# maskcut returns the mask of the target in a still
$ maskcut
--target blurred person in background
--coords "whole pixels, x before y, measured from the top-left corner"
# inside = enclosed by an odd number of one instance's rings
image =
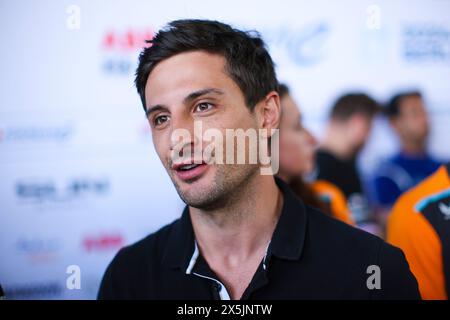
[[[332,107],[326,132],[321,145],[317,153],[317,179],[327,181],[338,187],[346,196],[349,208],[356,223],[363,227],[369,226],[368,230],[379,235],[380,231],[373,222],[373,218],[362,184],[359,171],[357,167],[357,158],[359,153],[364,146],[370,134],[374,117],[379,109],[377,102],[366,94],[358,93],[350,93],[339,97]]]
[[[450,291],[450,163],[446,164],[422,182],[401,196],[395,204],[387,224],[387,241],[392,244],[402,249],[418,282],[421,295],[423,299],[448,299]]]
[[[304,202],[323,211],[344,222],[353,225],[354,223],[348,208],[344,194],[334,185],[326,181],[315,181],[311,183],[306,183],[303,177],[312,173],[315,166],[315,155],[317,147],[317,141],[310,132],[304,127],[301,113],[297,105],[290,94],[289,89],[285,84],[279,84],[279,91],[281,106],[280,137],[280,166],[278,176],[285,181]]]
[[[381,162],[375,172],[373,180],[374,192],[374,198],[377,210],[383,213],[388,213],[394,203],[400,195],[418,183],[438,169],[441,164],[427,153],[427,139],[429,135],[429,120],[421,93],[417,91],[398,93],[390,100],[385,109],[390,124],[399,139],[400,145],[400,150],[393,156]]]

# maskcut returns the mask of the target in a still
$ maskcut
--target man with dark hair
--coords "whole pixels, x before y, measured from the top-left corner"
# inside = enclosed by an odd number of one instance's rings
[[[371,120],[379,109],[377,102],[373,99],[367,95],[362,93],[351,93],[340,97],[337,100],[332,108],[330,118],[336,121],[346,121],[350,120],[353,116],[357,115],[366,117],[367,120]]]
[[[144,50],[139,57],[140,62],[136,74],[135,83],[146,112],[145,88],[149,74],[159,62],[180,53],[201,50],[214,54],[222,55],[225,59],[225,69],[230,78],[238,85],[244,95],[246,105],[251,110],[263,99],[268,92],[277,90],[277,82],[272,60],[265,48],[262,39],[249,33],[243,32],[212,21],[204,21],[200,24],[195,20],[179,20],[171,23],[168,32],[159,32],[152,42],[153,50]]]
[[[157,33],[150,46],[141,53],[135,81],[152,130],[152,137],[156,151],[182,199],[187,205],[180,218],[135,244],[121,249],[106,270],[98,295],[100,299],[276,299],[326,298],[381,299],[418,299],[419,295],[416,282],[410,271],[401,251],[372,236],[351,227],[305,205],[292,192],[286,184],[272,175],[259,174],[264,162],[239,164],[212,162],[202,156],[200,160],[192,158],[192,145],[199,144],[205,135],[180,141],[184,148],[173,152],[179,144],[174,134],[183,131],[189,137],[199,121],[205,128],[214,129],[220,133],[230,130],[257,130],[267,145],[270,138],[276,139],[276,133],[264,133],[266,129],[277,129],[280,119],[280,102],[273,63],[260,38],[256,35],[240,31],[220,22],[199,20],[183,20],[170,23],[168,27]],[[246,154],[252,151],[250,144],[233,148]],[[174,160],[179,153],[189,156],[180,163]],[[379,274],[371,275],[374,265]]]
[[[410,91],[396,94],[386,106],[385,112],[389,119],[390,125],[398,136],[401,148],[399,152],[386,160],[382,161],[375,172],[374,181],[375,200],[379,210],[384,212],[388,212],[398,197],[403,193],[418,183],[438,169],[440,162],[434,159],[427,152],[427,140],[429,133],[429,122],[426,110],[421,93],[417,91]]]
[[[366,94],[358,93],[351,93],[338,98],[331,110],[330,114],[330,118],[325,136],[317,155],[317,164],[318,174],[317,179],[329,181],[341,189],[347,198],[349,207],[357,224],[364,224],[371,220],[367,199],[364,193],[356,161],[358,155],[368,138],[371,130],[373,120],[375,115],[379,109],[377,102]]]

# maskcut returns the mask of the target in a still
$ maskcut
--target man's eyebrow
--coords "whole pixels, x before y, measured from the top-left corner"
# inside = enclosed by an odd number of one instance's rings
[[[151,107],[146,110],[146,115],[147,117],[152,113],[156,111],[168,111],[168,108],[163,105],[158,105],[160,104],[156,105],[155,105]]]
[[[187,104],[200,97],[207,94],[212,94],[221,95],[225,93],[221,90],[216,88],[205,88],[207,89],[202,89],[191,93],[183,99],[184,104]]]
[[[184,104],[187,104],[192,101],[204,95],[209,94],[215,94],[220,95],[225,93],[221,90],[216,88],[205,88],[207,89],[202,89],[191,93],[183,99]],[[152,113],[156,111],[168,111],[167,107],[163,105],[158,104],[151,107],[146,110],[146,115],[147,117]]]

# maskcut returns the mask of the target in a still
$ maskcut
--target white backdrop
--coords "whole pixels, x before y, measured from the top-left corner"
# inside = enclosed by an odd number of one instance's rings
[[[245,29],[255,29],[261,32],[277,65],[279,79],[289,84],[304,113],[307,125],[320,137],[328,108],[337,96],[349,90],[363,90],[383,101],[398,89],[417,88],[425,93],[433,127],[429,150],[437,157],[450,159],[450,1],[434,0],[361,1],[357,0],[335,1],[180,1],[4,1],[0,1],[0,71],[0,283],[10,298],[95,298],[103,271],[118,249],[139,239],[179,216],[183,206],[154,152],[148,128],[133,82],[138,53],[145,40],[170,20],[181,18],[200,18],[217,19]],[[384,122],[379,120],[360,162],[365,172],[370,171],[378,159],[394,151],[397,143]],[[66,286],[68,265],[78,265],[81,271],[81,289],[70,290]]]

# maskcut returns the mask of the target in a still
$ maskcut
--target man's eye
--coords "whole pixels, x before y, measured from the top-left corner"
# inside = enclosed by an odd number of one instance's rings
[[[199,103],[201,104],[196,105],[195,110],[195,112],[204,112],[212,109],[213,107],[213,105],[209,103]]]
[[[157,126],[162,124],[168,120],[168,116],[166,115],[161,115],[156,117],[155,117],[154,121],[154,125]]]

